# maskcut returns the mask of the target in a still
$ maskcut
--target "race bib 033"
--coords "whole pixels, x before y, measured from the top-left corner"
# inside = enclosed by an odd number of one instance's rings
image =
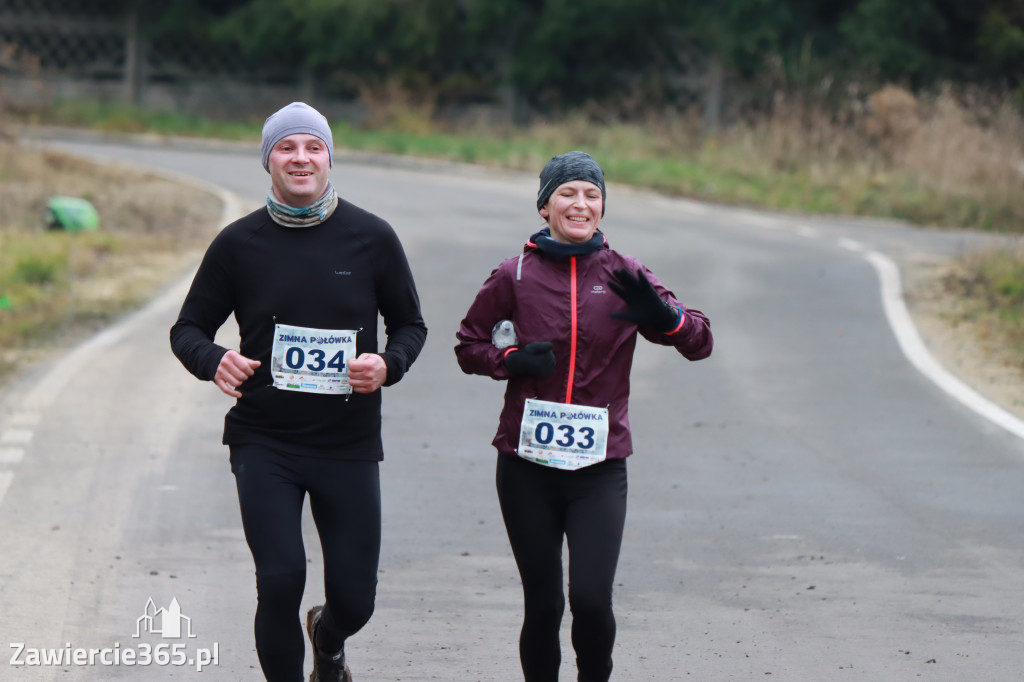
[[[543,465],[561,469],[574,470],[600,462],[605,460],[609,427],[609,409],[537,400],[527,399],[524,407],[518,452],[519,456]]]

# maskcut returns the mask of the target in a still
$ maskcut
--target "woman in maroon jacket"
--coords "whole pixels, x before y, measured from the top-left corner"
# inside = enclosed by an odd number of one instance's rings
[[[483,284],[460,327],[455,352],[462,371],[508,381],[494,445],[498,451],[496,482],[501,510],[523,585],[526,612],[520,638],[520,656],[526,682],[557,682],[560,662],[559,628],[564,609],[562,562],[563,536],[569,543],[569,603],[573,615],[572,636],[580,681],[596,682],[610,679],[615,628],[611,594],[626,513],[626,457],[633,453],[628,420],[629,374],[638,333],[654,343],[671,346],[690,361],[709,356],[713,343],[708,318],[698,310],[686,308],[639,260],[611,249],[598,227],[603,216],[606,193],[603,170],[590,155],[575,150],[551,159],[541,172],[536,208],[548,226],[529,238],[521,255],[503,261]],[[514,340],[505,342],[510,321]]]

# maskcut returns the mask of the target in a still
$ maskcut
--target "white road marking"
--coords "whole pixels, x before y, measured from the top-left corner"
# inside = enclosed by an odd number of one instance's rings
[[[838,238],[838,245],[849,251],[862,254],[875,268],[881,284],[881,294],[884,312],[902,351],[913,366],[946,393],[976,413],[1024,440],[1024,421],[989,400],[943,367],[930,353],[921,338],[906,306],[898,266],[890,258],[876,251],[869,251],[862,242],[845,237]],[[805,237],[812,237],[818,234],[814,228],[806,225],[797,225],[796,233]],[[744,214],[742,222],[770,226],[771,219],[751,219],[752,214]]]
[[[35,426],[41,421],[41,415],[37,413],[23,413],[17,413],[11,416],[10,421],[11,424],[19,426]]]
[[[681,210],[692,215],[708,215],[712,210],[705,205],[695,201],[682,199],[675,199],[671,201],[672,207],[677,210]]]
[[[1024,439],[1024,422],[986,398],[941,366],[928,350],[914,325],[904,300],[901,280],[898,268],[890,258],[874,250],[864,254],[866,259],[876,268],[881,284],[881,294],[884,311],[901,349],[913,366],[952,397],[985,418],[1020,438]]]
[[[24,450],[20,448],[8,448],[0,447],[0,463],[7,464],[15,464],[21,461],[24,456]]]
[[[33,431],[26,429],[10,429],[12,430],[0,431],[0,444],[6,445],[10,445],[14,444],[23,445],[30,443],[34,435]]]
[[[862,243],[855,240],[843,237],[845,238],[839,238],[838,243],[840,247],[855,252],[860,252],[864,251],[864,246]]]
[[[739,221],[747,225],[775,229],[782,226],[782,222],[773,218],[750,212],[740,212],[736,214]]]
[[[1,503],[10,485],[14,475],[13,472],[7,471],[0,471],[0,501]]]

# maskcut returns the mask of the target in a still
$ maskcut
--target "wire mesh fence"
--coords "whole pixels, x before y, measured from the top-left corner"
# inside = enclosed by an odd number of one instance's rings
[[[31,64],[41,73],[59,73],[99,79],[125,79],[127,71],[137,67],[148,79],[167,80],[199,74],[247,75],[244,62],[236,53],[184,35],[150,38],[140,31],[138,14],[118,8],[102,0],[0,0],[0,43],[8,54],[7,70],[16,69],[18,60],[24,64]]]
[[[248,67],[236,50],[179,32],[173,35],[149,35],[138,12],[110,0],[0,0],[0,110],[26,109],[50,103],[56,99],[80,97],[123,102],[190,113],[237,115],[238,109],[251,105],[268,107],[301,93],[301,83],[267,83],[267,79]]]
[[[0,112],[44,106],[62,98],[83,98],[132,103],[150,108],[214,116],[236,117],[299,99],[316,101],[320,107],[353,122],[374,118],[374,112],[426,101],[432,116],[454,121],[506,122],[526,120],[536,103],[526,104],[523,91],[499,80],[496,65],[476,54],[465,58],[467,63],[451,65],[452,77],[433,82],[419,94],[381,72],[355,77],[344,68],[319,67],[317,72],[285,67],[264,58],[259,66],[244,57],[235,45],[217,42],[206,35],[191,35],[185,28],[157,34],[148,29],[145,3],[120,0],[0,0]],[[671,75],[676,101],[664,103],[689,112],[703,105],[709,117],[717,120],[723,98],[720,78],[716,88],[706,89],[702,69]],[[624,84],[620,96],[590,114],[599,118],[638,115],[650,107],[647,91]]]
[[[121,27],[108,20],[98,19],[86,2],[62,12],[51,2],[34,2],[30,0],[0,0],[0,41],[8,58],[5,66],[7,71],[17,73],[18,69],[30,67],[40,72],[60,71],[86,73],[104,67],[108,69],[122,59],[124,43]]]

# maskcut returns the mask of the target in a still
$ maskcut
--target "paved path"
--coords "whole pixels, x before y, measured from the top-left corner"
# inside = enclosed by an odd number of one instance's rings
[[[632,419],[637,453],[630,461],[630,508],[617,588],[616,680],[1018,681],[1024,668],[1021,597],[1024,592],[1024,441],[959,403],[909,363],[882,307],[878,274],[865,252],[900,257],[916,253],[953,254],[966,236],[842,220],[793,219],[666,199],[611,186],[604,226],[612,246],[641,257],[684,301],[710,315],[717,340],[712,358],[691,365],[666,349],[641,344],[633,373]],[[34,649],[133,649],[179,642],[186,660],[216,646],[217,663],[196,674],[194,666],[0,665],[0,680],[261,680],[250,633],[255,591],[220,430],[229,399],[186,373],[169,352],[166,335],[185,289],[180,285],[142,312],[61,360],[27,375],[0,409],[0,640]],[[534,177],[421,164],[410,167],[339,154],[333,176],[343,196],[390,219],[406,245],[421,292],[431,337],[412,373],[385,393],[384,539],[377,613],[348,649],[356,680],[506,681],[518,679],[517,640],[522,597],[494,495],[492,438],[503,385],[460,373],[452,352],[456,327],[480,284],[501,258],[515,254],[539,221],[532,209]],[[254,154],[67,142],[71,151],[184,173],[234,194],[245,209],[259,205],[269,183]],[[175,598],[197,637],[175,641],[136,630],[150,600],[166,609]],[[320,595],[317,541],[308,523],[308,605]],[[576,679],[571,651],[565,639],[562,680]]]

